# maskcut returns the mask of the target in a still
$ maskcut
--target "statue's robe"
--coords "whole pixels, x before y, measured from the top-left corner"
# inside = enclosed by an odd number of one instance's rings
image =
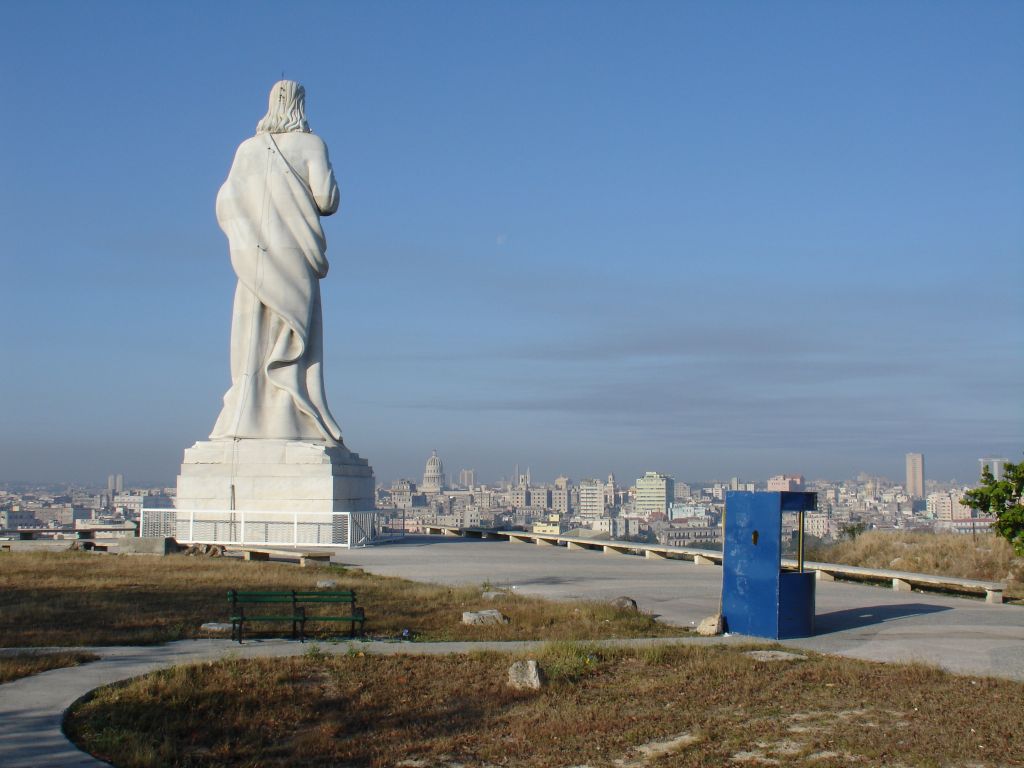
[[[327,407],[323,378],[322,320],[319,280],[327,274],[326,243],[319,217],[336,212],[340,196],[324,142],[314,134],[295,132],[282,134],[259,134],[240,144],[227,180],[217,195],[217,220],[228,238],[232,265],[238,278],[234,301],[231,337],[231,387],[224,396],[224,406],[211,434],[211,439],[255,438],[322,441],[340,445],[342,431]]]

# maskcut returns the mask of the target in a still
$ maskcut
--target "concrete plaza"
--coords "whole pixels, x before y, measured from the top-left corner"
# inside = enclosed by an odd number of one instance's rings
[[[634,598],[641,609],[675,625],[692,626],[718,611],[722,568],[679,560],[652,559],[498,540],[432,536],[411,536],[398,543],[338,552],[332,561],[359,567],[373,573],[452,585],[489,585],[554,599],[609,599],[622,595]],[[887,588],[844,582],[817,582],[816,636],[784,643],[790,646],[863,659],[892,662],[925,662],[959,674],[995,676],[1024,681],[1024,605],[986,604],[984,600],[928,593],[895,592]]]

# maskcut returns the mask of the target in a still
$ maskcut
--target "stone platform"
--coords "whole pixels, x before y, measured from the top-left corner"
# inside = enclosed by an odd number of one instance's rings
[[[215,510],[305,512],[354,512],[374,509],[374,475],[367,461],[345,447],[309,441],[241,439],[201,441],[186,450],[177,483],[176,508],[190,510]]]

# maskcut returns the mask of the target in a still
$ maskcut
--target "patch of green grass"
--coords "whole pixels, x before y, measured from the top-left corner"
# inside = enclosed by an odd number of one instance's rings
[[[223,558],[103,556],[76,552],[16,552],[0,554],[0,647],[148,644],[201,636],[200,627],[205,622],[224,621],[228,615],[227,590],[313,590],[318,579],[332,578],[340,590],[354,590],[367,615],[366,634],[378,637],[397,637],[407,628],[417,640],[577,640],[619,637],[683,635],[684,629],[656,623],[651,616],[601,603],[551,601],[511,594],[497,605],[511,620],[507,625],[469,626],[461,624],[462,611],[496,607],[481,598],[481,589],[470,587],[454,588],[374,575],[335,566],[300,568],[292,564]],[[346,625],[310,623],[306,629],[315,637],[331,637],[348,630]],[[255,624],[252,628],[282,634],[281,627]]]
[[[537,657],[550,683],[539,692],[511,690],[507,684],[507,669],[515,657],[498,653],[440,656],[309,655],[287,659],[235,661],[170,669],[102,690],[70,713],[68,730],[79,745],[123,768],[162,766],[298,766],[313,765],[390,766],[413,760],[422,765],[606,766],[688,766],[770,764],[804,767],[863,765],[871,766],[1022,765],[1024,734],[1016,725],[1024,705],[1024,684],[994,679],[958,677],[929,667],[889,665],[815,655],[793,662],[758,662],[744,654],[745,647],[713,645],[670,646],[657,649],[595,649],[583,643],[551,643]]]
[[[0,684],[54,669],[76,666],[100,659],[98,655],[82,652],[60,652],[56,653],[21,653],[9,655],[0,655]]]

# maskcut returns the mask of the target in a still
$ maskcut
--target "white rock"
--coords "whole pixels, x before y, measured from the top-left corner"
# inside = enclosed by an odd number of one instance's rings
[[[316,589],[335,589],[337,586],[337,581],[329,579],[321,579],[316,582]]]
[[[509,619],[498,610],[492,609],[490,610],[462,612],[462,623],[469,625],[495,625],[508,623]]]
[[[508,671],[510,687],[520,690],[539,690],[543,687],[544,681],[543,673],[537,661],[532,659],[513,662]]]
[[[805,655],[775,650],[755,650],[744,653],[748,656],[758,661],[795,661],[807,659]]]
[[[701,621],[697,628],[697,633],[701,636],[715,636],[721,634],[723,630],[723,622],[720,613],[712,616],[708,617]]]
[[[213,622],[209,622],[201,625],[200,629],[204,631],[215,633],[231,632],[232,628],[232,624],[228,623]]]

